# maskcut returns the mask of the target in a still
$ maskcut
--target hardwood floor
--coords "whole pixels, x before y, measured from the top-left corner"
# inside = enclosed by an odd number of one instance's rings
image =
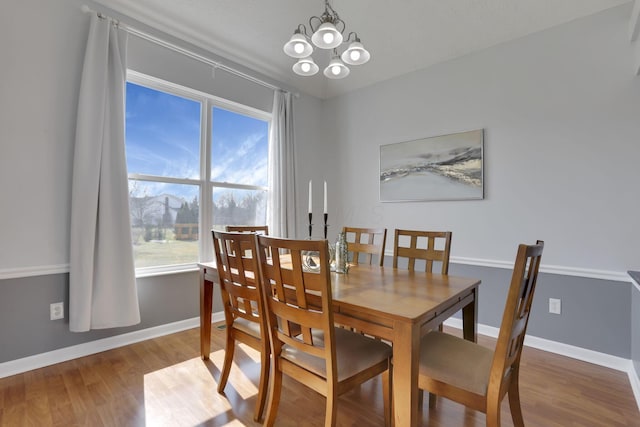
[[[0,380],[0,426],[259,426],[252,419],[257,387],[259,357],[255,351],[247,347],[240,347],[236,352],[237,365],[232,368],[225,397],[215,392],[223,358],[223,332],[213,327],[211,361],[203,362],[199,356],[199,329],[196,328],[6,378]],[[525,347],[521,367],[521,399],[526,426],[552,427],[557,426],[640,426],[640,415],[626,374],[583,362]],[[322,426],[324,421],[324,398],[286,377],[277,422],[278,426]],[[381,426],[383,411],[379,377],[341,397],[338,406],[338,426]],[[439,398],[437,409],[430,411],[425,401],[422,425],[437,427],[481,427],[485,425],[484,415]],[[512,426],[506,398],[503,404],[503,426]],[[481,337],[481,343],[491,346],[495,340]]]

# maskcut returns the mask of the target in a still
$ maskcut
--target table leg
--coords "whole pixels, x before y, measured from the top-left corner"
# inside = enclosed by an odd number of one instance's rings
[[[475,342],[477,342],[477,324],[478,302],[478,286],[472,290],[473,296],[473,301],[468,304],[462,309],[463,325],[463,335],[464,339]]]
[[[403,427],[407,426],[414,427],[418,425],[418,372],[420,337],[420,326],[409,323],[397,322],[394,326],[393,349],[393,377],[392,384],[395,427]]]
[[[200,334],[201,354],[202,360],[208,360],[210,355],[211,333],[212,303],[213,289],[213,283],[205,278],[206,269],[200,268]]]

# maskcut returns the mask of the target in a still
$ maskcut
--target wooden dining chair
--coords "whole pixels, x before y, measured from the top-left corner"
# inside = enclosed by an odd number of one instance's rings
[[[389,345],[347,330],[335,327],[332,308],[331,279],[327,241],[295,240],[257,236],[262,290],[272,351],[272,362],[269,398],[265,420],[265,426],[274,426],[281,397],[283,373],[326,397],[325,423],[327,427],[336,425],[337,401],[339,396],[368,380],[382,374],[385,425],[391,424],[390,375],[392,351]],[[320,267],[319,271],[308,272],[303,269],[303,258],[314,253]]]
[[[224,362],[218,385],[218,392],[223,393],[228,379],[234,356],[235,344],[241,342],[259,351],[261,356],[260,376],[257,400],[254,412],[254,421],[260,421],[265,407],[270,365],[270,350],[262,297],[260,296],[258,269],[255,234],[245,233],[230,233],[218,231],[213,231],[213,240],[225,319],[226,342]]]
[[[269,235],[268,225],[226,225],[226,232],[247,232],[266,235]]]
[[[374,256],[377,257],[379,266],[383,266],[387,232],[387,228],[367,228],[349,227],[345,226],[342,230],[345,234],[347,242],[347,250],[351,255],[352,264],[358,264],[360,260],[360,254],[363,254],[367,264],[372,264]]]
[[[495,351],[472,342],[445,333],[434,331],[428,333],[421,341],[418,385],[420,389],[455,401],[486,414],[486,425],[490,427],[500,427],[500,412],[501,402],[505,394],[509,393],[509,404],[514,425],[518,427],[523,427],[524,423],[520,404],[518,380],[521,354],[537,280],[544,243],[539,241],[534,245],[519,245]],[[435,399],[430,399],[430,407],[435,409]]]
[[[412,271],[415,270],[416,260],[423,260],[425,265],[424,272],[433,273],[435,263],[440,262],[440,274],[448,274],[452,232],[446,231],[431,231],[409,230],[395,229],[394,244],[393,267],[398,268],[399,258],[407,258],[407,268]],[[443,330],[443,326],[441,323],[438,327],[439,332]],[[408,245],[403,244],[408,238]]]
[[[393,268],[398,268],[398,264],[399,258],[408,258],[408,263],[407,268],[410,270],[415,270],[416,260],[424,260],[426,273],[433,273],[434,262],[440,262],[441,266],[440,271],[441,274],[448,274],[452,233],[448,231],[429,231],[407,230],[396,229],[394,240]],[[403,244],[408,238],[408,245]]]

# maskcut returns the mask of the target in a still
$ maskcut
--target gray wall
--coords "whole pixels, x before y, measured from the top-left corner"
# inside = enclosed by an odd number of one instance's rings
[[[539,276],[527,333],[534,336],[625,358],[631,358],[629,339],[631,332],[630,316],[631,312],[629,283],[544,273]],[[482,282],[479,289],[479,323],[499,328],[513,270],[456,264],[451,264],[449,274],[480,278]],[[548,313],[548,298],[560,298],[562,302],[562,312],[560,315]],[[515,260],[517,245],[513,247],[513,260]]]
[[[179,274],[140,279],[137,280],[141,317],[141,323],[133,327],[98,330],[80,333],[73,333],[69,331],[68,319],[49,321],[49,303],[63,301],[68,308],[68,274],[49,275],[15,279],[0,280],[0,363],[9,361],[99,339],[197,317],[199,313],[199,295],[198,272]]]

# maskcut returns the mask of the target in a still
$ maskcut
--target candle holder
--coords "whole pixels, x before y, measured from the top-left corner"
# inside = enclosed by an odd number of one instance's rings
[[[327,222],[328,218],[328,213],[324,213],[324,238],[326,241],[327,237],[327,232],[328,226]]]
[[[311,239],[312,235],[312,230],[313,226],[312,221],[312,212],[309,212],[308,215],[309,224],[308,227],[309,239]]]

